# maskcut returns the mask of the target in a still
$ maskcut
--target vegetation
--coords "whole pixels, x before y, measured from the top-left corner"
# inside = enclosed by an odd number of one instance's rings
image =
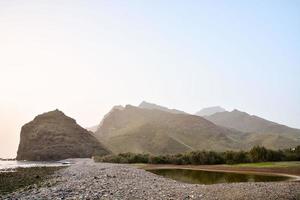
[[[31,185],[35,184],[39,184],[46,179],[49,175],[53,174],[56,170],[63,168],[64,167],[34,167],[30,168],[17,168],[16,171],[10,172],[6,172],[0,173],[0,196],[3,195],[10,193],[20,188],[24,188]]]
[[[147,154],[122,153],[117,155],[95,156],[94,159],[97,162],[125,163],[138,163],[161,164],[174,164],[181,165],[188,164],[195,165],[226,164],[249,163],[280,161],[300,161],[300,145],[293,149],[275,150],[266,149],[265,147],[255,146],[249,152],[243,151],[237,151],[239,152],[231,151],[222,152],[206,151],[194,151],[186,153],[181,154],[167,155],[160,155],[158,156]]]

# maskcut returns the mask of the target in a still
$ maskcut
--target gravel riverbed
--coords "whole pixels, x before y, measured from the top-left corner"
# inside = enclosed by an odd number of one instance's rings
[[[171,199],[175,200],[180,199],[201,199],[205,200],[222,199],[249,199],[254,200],[261,199],[266,200],[270,199],[275,200],[300,199],[300,182],[279,182],[257,183],[243,183],[225,184],[205,185],[187,184],[164,178],[141,169],[137,169],[127,165],[103,163],[95,163],[90,159],[71,159],[74,164],[69,167],[59,170],[40,186],[31,186],[25,190],[20,190],[6,196],[0,197],[0,199],[85,199],[111,199],[115,200],[122,199],[160,199]]]

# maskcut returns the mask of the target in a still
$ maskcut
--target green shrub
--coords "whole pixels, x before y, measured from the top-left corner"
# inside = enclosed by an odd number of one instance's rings
[[[209,151],[196,151],[188,152],[183,154],[167,155],[156,155],[144,154],[126,153],[122,153],[117,155],[95,156],[94,159],[97,162],[124,163],[139,163],[162,164],[173,164],[180,165],[193,164],[191,165],[229,164],[245,163],[254,162],[277,161],[295,161],[300,160],[300,145],[293,149],[277,150],[271,150],[264,148],[266,147],[254,146],[249,152],[241,151],[236,152],[234,151],[219,152]]]

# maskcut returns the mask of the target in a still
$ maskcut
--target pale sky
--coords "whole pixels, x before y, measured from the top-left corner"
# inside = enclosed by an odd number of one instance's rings
[[[111,0],[109,1],[41,0],[0,0],[0,157],[15,157],[18,144],[21,126],[30,121],[38,114],[58,108],[77,121],[81,125],[86,127],[98,124],[102,118],[114,105],[125,104],[137,105],[143,100],[193,113],[204,107],[219,105],[229,110],[235,108],[290,126],[300,128],[300,1],[263,0],[241,1],[220,0],[194,1]]]

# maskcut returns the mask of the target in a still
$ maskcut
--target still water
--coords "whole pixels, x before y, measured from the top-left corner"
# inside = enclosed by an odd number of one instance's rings
[[[27,161],[19,161],[11,160],[9,161],[0,161],[0,172],[3,172],[12,171],[16,168],[20,167],[24,168],[29,167],[47,167],[62,166],[67,164],[68,165],[69,163],[57,161],[49,162],[45,162]]]
[[[210,184],[223,183],[246,182],[263,182],[280,181],[284,181],[290,179],[289,177],[281,176],[266,175],[250,174],[244,174],[224,172],[216,172],[199,170],[177,169],[155,169],[151,170],[146,170],[153,173],[159,175],[176,180],[182,182],[196,184]]]

